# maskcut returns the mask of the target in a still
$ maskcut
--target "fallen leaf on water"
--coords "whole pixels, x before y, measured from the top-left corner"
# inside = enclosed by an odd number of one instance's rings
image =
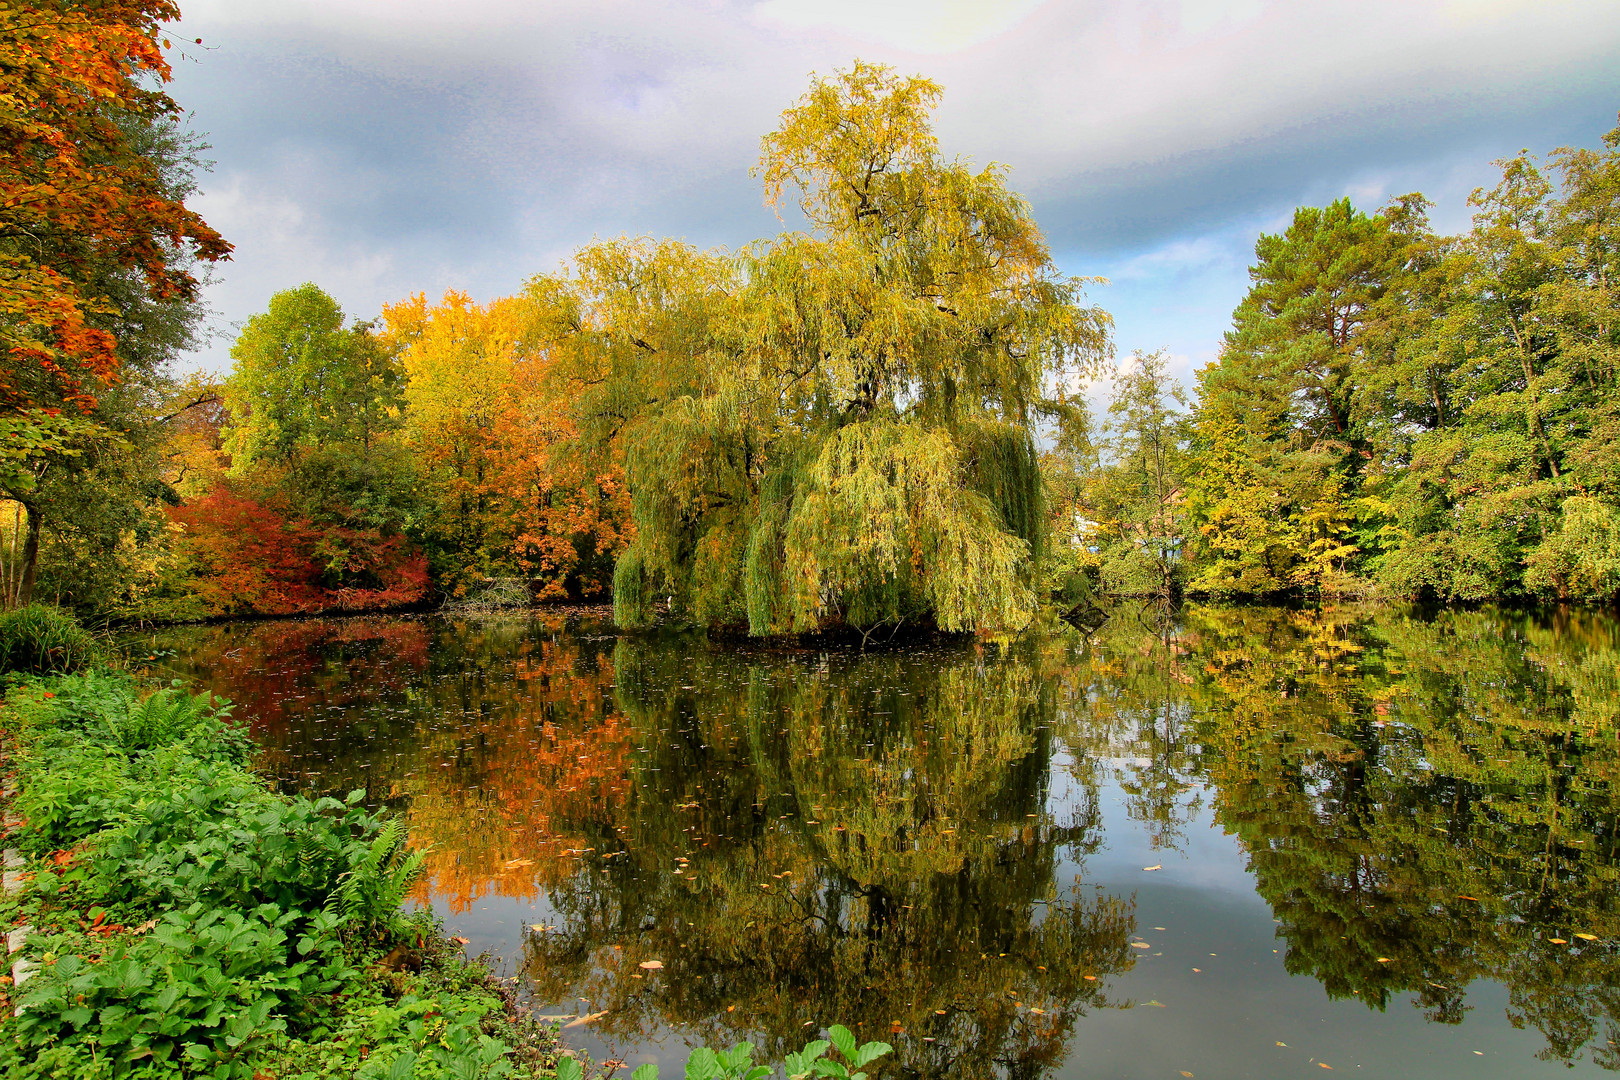
[[[450,939],[457,944],[464,946],[469,944],[469,939],[459,936],[455,936]]]
[[[1166,1006],[1156,1000],[1150,1000],[1142,1004],[1145,1006],[1152,1007],[1165,1008]]]
[[[1141,942],[1132,942],[1130,947],[1141,949],[1147,949],[1152,947],[1149,943]]]
[[[1392,958],[1383,957],[1379,957],[1375,960],[1380,963],[1387,963],[1392,962]]]
[[[664,966],[660,960],[646,960],[639,963],[639,967],[645,970],[661,970]]]
[[[1152,866],[1142,867],[1143,871],[1157,871],[1162,869],[1162,864],[1156,864]]]
[[[1587,933],[1576,932],[1574,936],[1577,938],[1587,941],[1594,941],[1598,940],[1597,936]]]
[[[1568,944],[1567,939],[1559,938],[1550,938],[1549,941],[1554,944]]]
[[[1181,1076],[1190,1078],[1194,1076],[1192,1072],[1184,1070],[1180,1071]]]
[[[603,1010],[598,1012],[582,1016],[564,1025],[564,1029],[572,1028],[591,1023],[607,1015],[607,1011]]]
[[[1275,1045],[1279,1047],[1287,1047],[1286,1043],[1279,1041],[1275,1041]]]
[[[1201,973],[1201,969],[1194,967],[1196,968],[1192,968],[1193,973]]]
[[[1318,1062],[1319,1068],[1331,1070],[1332,1068],[1330,1065],[1324,1062]]]

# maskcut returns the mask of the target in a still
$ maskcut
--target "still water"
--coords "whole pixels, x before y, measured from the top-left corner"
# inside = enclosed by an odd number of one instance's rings
[[[600,611],[499,619],[373,618],[181,628],[149,635],[154,670],[190,677],[235,701],[264,747],[261,764],[290,790],[341,794],[357,786],[408,816],[414,842],[431,850],[418,899],[522,981],[540,1013],[574,1023],[565,1035],[601,1059],[660,1062],[671,1077],[694,1045],[754,1041],[773,1062],[832,1022],[895,1045],[879,1076],[1217,1078],[1320,1076],[1325,1068],[1364,1077],[1522,1077],[1606,1074],[1620,1068],[1620,623],[1601,615],[1188,607],[1172,613],[1122,608],[1098,632],[867,651],[710,643],[698,635],[617,636]]]

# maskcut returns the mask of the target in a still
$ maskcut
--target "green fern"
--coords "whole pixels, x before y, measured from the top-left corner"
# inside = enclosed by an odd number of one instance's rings
[[[397,935],[404,920],[399,909],[425,868],[425,850],[409,851],[406,846],[407,836],[403,820],[395,818],[383,825],[369,844],[364,846],[348,870],[339,877],[337,886],[327,904],[327,909],[339,915],[350,929],[366,938],[385,938]]]

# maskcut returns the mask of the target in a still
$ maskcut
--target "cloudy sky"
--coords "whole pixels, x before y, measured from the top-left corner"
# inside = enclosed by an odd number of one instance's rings
[[[181,37],[204,39],[175,60],[173,94],[212,143],[216,167],[196,205],[237,247],[210,293],[218,336],[192,363],[223,370],[234,330],[278,289],[313,279],[360,318],[409,293],[463,289],[482,299],[510,293],[596,236],[672,235],[699,245],[738,245],[781,229],[747,173],[779,112],[803,92],[810,72],[830,73],[858,57],[936,78],[947,89],[936,123],[946,154],[1009,164],[1065,271],[1112,279],[1092,295],[1116,316],[1118,350],[1169,348],[1184,376],[1212,357],[1242,291],[1256,233],[1282,225],[1294,207],[1347,195],[1370,210],[1392,195],[1419,189],[1436,201],[1435,224],[1449,230],[1466,224],[1468,191],[1493,180],[1492,160],[1520,150],[1596,144],[1620,110],[1620,4],[1608,0],[681,0],[185,0]]]

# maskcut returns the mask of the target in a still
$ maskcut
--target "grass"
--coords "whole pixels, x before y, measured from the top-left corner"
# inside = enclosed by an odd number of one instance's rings
[[[94,638],[66,613],[47,605],[32,604],[0,613],[0,672],[18,672],[36,674],[81,671],[102,658],[102,651]]]

